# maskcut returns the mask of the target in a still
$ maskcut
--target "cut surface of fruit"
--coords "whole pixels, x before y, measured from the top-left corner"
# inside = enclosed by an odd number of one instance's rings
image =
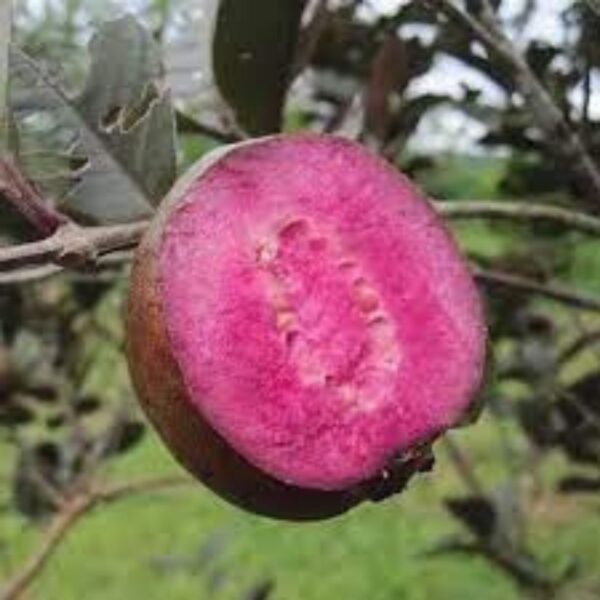
[[[270,138],[232,149],[187,186],[164,222],[158,256],[159,295],[172,352],[188,392],[190,405],[248,462],[286,484],[321,490],[342,490],[375,476],[390,460],[433,438],[458,421],[467,410],[481,379],[484,358],[485,332],[478,293],[460,254],[432,208],[403,176],[356,144],[328,136],[296,135]]]

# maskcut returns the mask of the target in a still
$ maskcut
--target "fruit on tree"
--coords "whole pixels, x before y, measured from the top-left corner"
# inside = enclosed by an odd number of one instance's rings
[[[160,208],[137,251],[132,274],[128,313],[128,357],[134,385],[145,411],[172,452],[202,482],[229,501],[257,513],[288,519],[317,519],[341,513],[366,498],[382,498],[402,487],[413,473],[431,466],[431,443],[447,429],[460,423],[471,406],[481,381],[485,354],[485,330],[479,296],[463,259],[433,208],[403,175],[355,143],[331,136],[296,134],[259,139],[222,149],[197,164],[178,182]]]

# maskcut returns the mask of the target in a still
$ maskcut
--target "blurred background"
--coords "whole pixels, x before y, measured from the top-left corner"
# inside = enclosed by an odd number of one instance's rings
[[[0,274],[0,598],[119,600],[235,599],[504,600],[527,598],[600,599],[600,240],[600,51],[600,8],[596,0],[409,1],[393,0],[254,1],[214,33],[214,0],[139,0],[123,3],[93,0],[16,0],[12,41],[21,53],[10,58],[9,127],[3,132],[23,174],[62,211],[84,224],[110,224],[148,217],[149,207],[129,196],[114,182],[95,187],[86,177],[96,158],[82,132],[87,118],[103,125],[102,150],[141,184],[147,197],[162,197],[175,176],[217,144],[278,129],[327,131],[358,139],[414,178],[437,204],[474,268],[486,302],[493,357],[478,424],[458,430],[437,446],[434,472],[417,476],[402,495],[362,506],[337,519],[308,525],[278,522],[243,513],[188,480],[138,412],[123,354],[123,321],[129,252],[113,253],[93,269],[46,265]],[[34,240],[39,235],[0,191],[0,248]],[[153,162],[131,163],[131,144],[141,122]],[[85,490],[104,489],[82,506],[69,501]],[[135,102],[114,100],[124,88],[143,90]],[[148,181],[149,163],[161,174]],[[117,121],[123,138],[110,137]]]

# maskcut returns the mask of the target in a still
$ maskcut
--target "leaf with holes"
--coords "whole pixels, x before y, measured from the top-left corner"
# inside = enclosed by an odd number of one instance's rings
[[[90,42],[91,69],[83,92],[76,98],[69,97],[59,84],[34,61],[16,48],[11,51],[11,66],[13,77],[21,84],[18,112],[24,114],[40,113],[50,115],[57,124],[54,129],[63,132],[57,142],[62,142],[63,149],[69,147],[73,159],[64,177],[69,181],[68,191],[60,201],[62,209],[85,220],[100,223],[126,222],[148,217],[170,187],[176,175],[176,161],[173,112],[169,95],[163,88],[163,72],[158,49],[149,33],[130,16],[103,25]],[[28,89],[30,93],[23,96],[22,89]]]

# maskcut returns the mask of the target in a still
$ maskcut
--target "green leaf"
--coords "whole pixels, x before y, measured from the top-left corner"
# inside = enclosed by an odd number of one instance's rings
[[[301,19],[306,0],[221,0],[216,18],[216,25],[213,42],[213,66],[216,83],[221,93],[232,109],[239,126],[253,136],[277,132],[281,127],[283,106],[291,75],[292,63],[295,55]]]
[[[176,160],[174,116],[169,95],[162,87],[163,72],[158,49],[149,33],[130,16],[103,24],[90,43],[91,67],[83,92],[76,98],[69,97],[62,89],[35,61],[16,49],[11,52],[12,76],[20,81],[22,93],[16,105],[19,113],[29,115],[39,113],[52,116],[52,134],[63,143],[55,148],[56,155],[69,146],[73,158],[55,178],[69,183],[68,190],[58,203],[62,209],[86,221],[97,223],[128,222],[148,217],[172,185],[176,175]],[[81,156],[87,159],[83,167]]]

